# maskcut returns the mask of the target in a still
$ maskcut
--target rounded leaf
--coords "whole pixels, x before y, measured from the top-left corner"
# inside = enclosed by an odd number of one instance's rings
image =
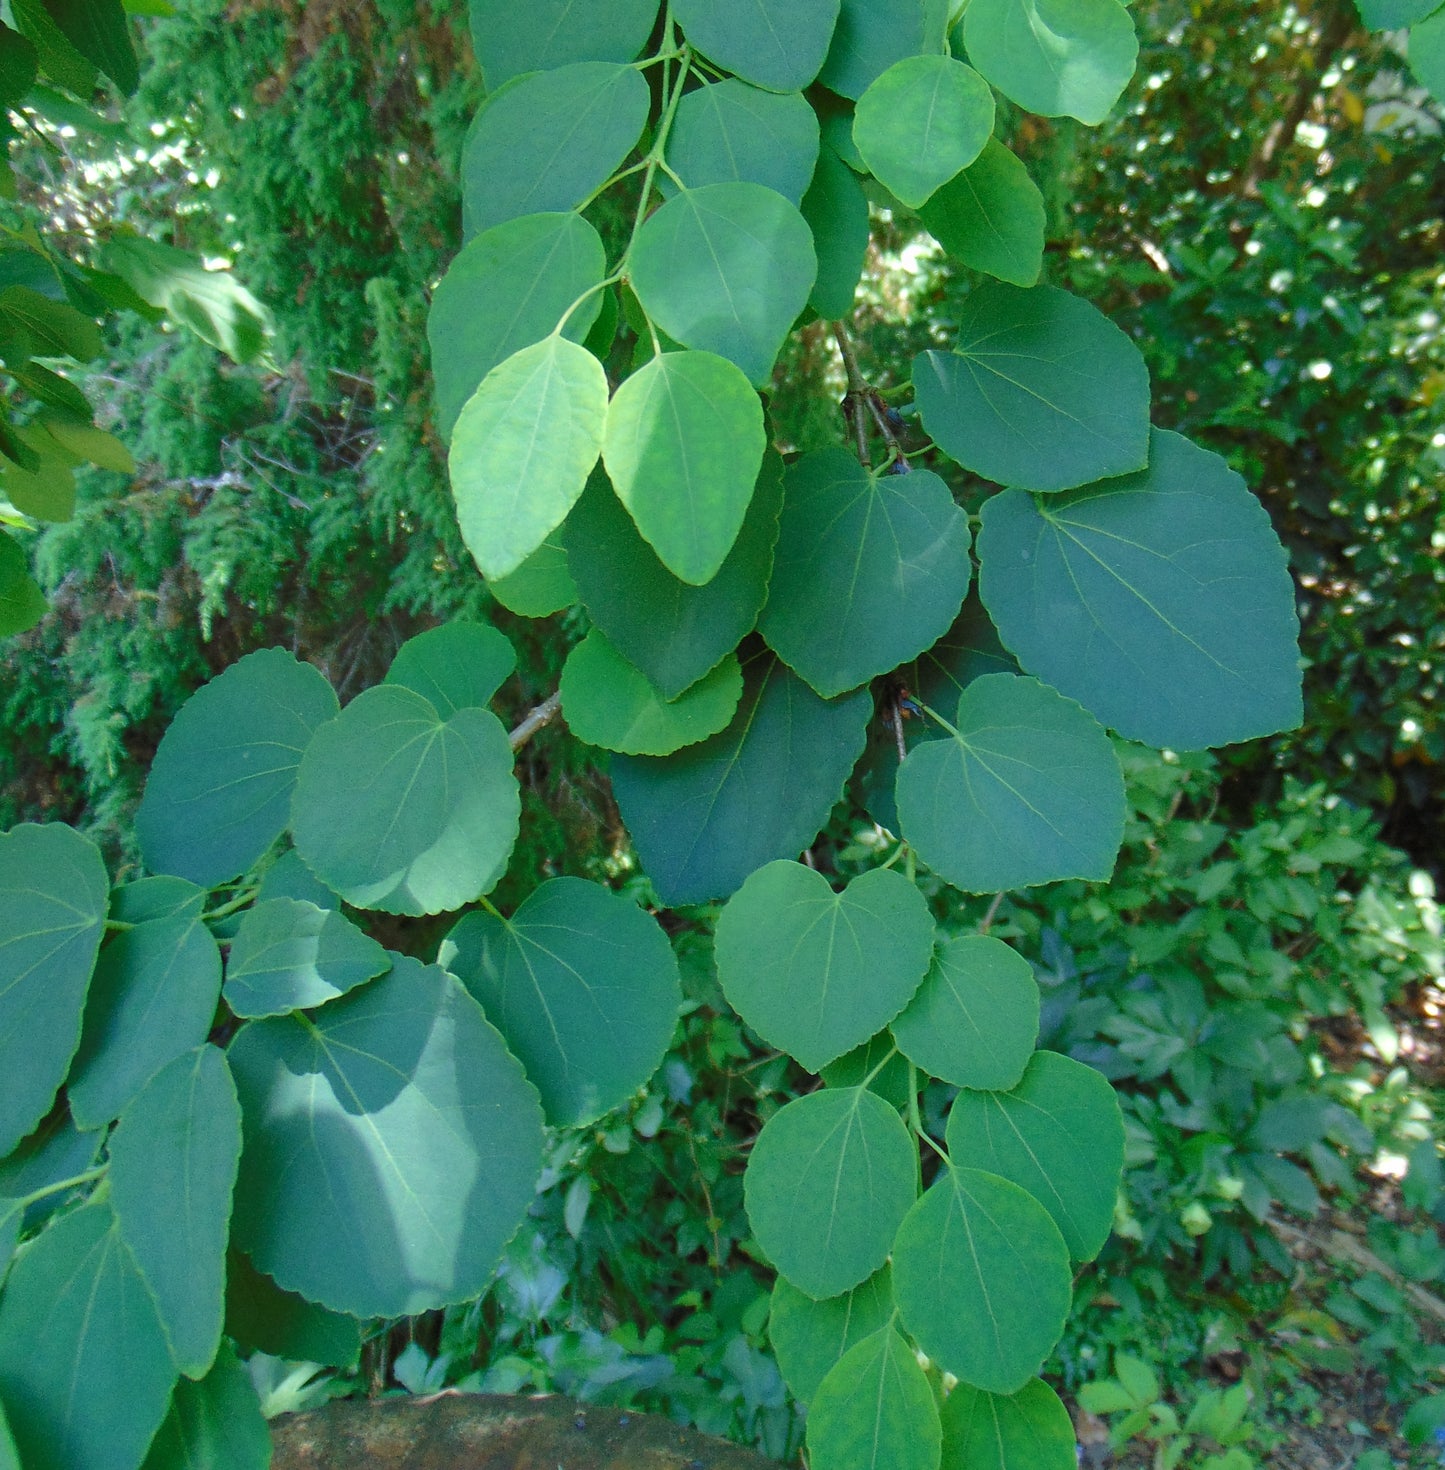
[[[950,1393],[941,1410],[943,1438],[941,1470],[972,1470],[981,1465],[1003,1470],[1077,1470],[1078,1462],[1074,1427],[1067,1409],[1049,1384],[1035,1378],[1011,1396],[992,1394],[961,1383]]]
[[[524,6],[509,0],[470,0],[469,11],[474,51],[489,90],[494,91],[515,75],[587,61],[629,62],[637,56],[648,39],[657,16],[658,0],[531,0]]]
[[[679,105],[667,140],[667,163],[685,188],[734,181],[754,182],[774,190],[796,205],[801,201],[811,179],[819,150],[819,126],[816,113],[799,92],[779,93],[764,91],[732,77],[697,89],[685,95]]]
[[[516,667],[516,652],[506,637],[489,624],[452,621],[410,638],[399,650],[388,671],[385,683],[408,688],[427,699],[444,719],[461,709],[484,707]]]
[[[442,969],[397,956],[390,974],[304,1018],[288,1017],[249,1022],[233,1040],[228,1054],[242,1104],[244,1140],[232,1230],[236,1243],[277,1283],[327,1307],[359,1317],[408,1315],[472,1298],[486,1289],[502,1249],[531,1203],[542,1157],[542,1119],[536,1093],[475,1001]]]
[[[950,256],[965,265],[1020,287],[1034,287],[1040,274],[1045,238],[1046,217],[1043,196],[1022,162],[1007,148],[991,137],[976,160],[933,194],[920,210],[920,219]]]
[[[798,1403],[808,1404],[831,1369],[856,1343],[887,1326],[894,1315],[889,1270],[886,1265],[851,1291],[820,1301],[803,1294],[779,1275],[772,1293],[768,1326],[769,1338],[785,1381]]]
[[[568,566],[560,528],[528,556],[518,568],[504,577],[490,580],[486,588],[501,605],[511,611],[530,618],[545,617],[577,603],[579,593]]]
[[[806,1421],[810,1470],[938,1470],[941,1441],[939,1412],[932,1388],[912,1349],[891,1324],[852,1347],[828,1374],[817,1391]]]
[[[711,0],[673,0],[672,17],[682,26],[688,41],[714,63],[759,86],[778,92],[798,91],[816,78],[826,56],[839,9],[838,0]]]
[[[870,84],[895,62],[921,53],[942,52],[950,4],[941,0],[846,0],[842,0],[839,17],[819,81],[841,97],[858,100]]]

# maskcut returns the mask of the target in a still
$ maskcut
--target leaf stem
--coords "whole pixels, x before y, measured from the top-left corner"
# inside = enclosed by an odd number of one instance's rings
[[[23,1209],[51,1195],[64,1192],[102,1178],[108,1171],[108,1162],[63,1180],[53,1182],[19,1198],[18,1203]]]
[[[898,1053],[897,1045],[892,1045],[884,1056],[866,1075],[858,1085],[866,1088]]]
[[[210,921],[226,917],[253,902],[259,890],[259,886],[239,891],[226,903],[212,910],[206,911],[202,916],[203,920]]]

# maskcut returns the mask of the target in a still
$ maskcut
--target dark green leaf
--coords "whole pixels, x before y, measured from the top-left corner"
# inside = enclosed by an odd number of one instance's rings
[[[222,1343],[214,1366],[200,1383],[183,1380],[176,1385],[168,1412],[141,1470],[267,1470],[272,1458],[272,1441],[251,1376],[228,1343]]]
[[[0,1195],[0,1288],[3,1285],[16,1249],[24,1220],[25,1208],[19,1199]],[[0,1456],[0,1467],[4,1466],[3,1456]]]
[[[48,607],[44,594],[29,574],[26,553],[12,536],[0,529],[0,638],[26,631],[40,621]]]
[[[870,473],[842,448],[830,447],[811,453],[789,467],[773,572],[759,629],[777,654],[826,698],[852,689],[918,655],[942,637],[959,613],[971,578],[968,523],[942,479],[923,469],[900,475]]]
[[[947,740],[929,741],[913,749],[898,771],[897,802],[902,834],[936,873],[965,892],[999,891],[1072,877],[1104,881],[1110,876],[1122,836],[1125,803],[1122,773],[1106,733],[1087,712],[1038,681],[1007,675],[987,675],[971,683],[960,698],[955,729]]]
[[[52,18],[43,0],[12,0],[11,11],[17,28],[35,47],[41,72],[59,85],[89,101],[99,79],[97,68],[74,47]]]
[[[893,1249],[893,1291],[905,1325],[934,1363],[966,1384],[998,1394],[1014,1394],[1028,1382],[1059,1338],[1070,1306],[1072,1284],[1067,1250],[1057,1228],[1043,1207],[1021,1187],[991,1174],[947,1166],[901,1224]]]
[[[659,0],[533,0],[522,6],[507,0],[470,0],[470,19],[474,50],[489,90],[494,91],[511,78],[532,71],[590,61],[628,62],[634,59],[647,41],[657,15]]]
[[[777,1277],[771,1300],[768,1331],[779,1369],[793,1395],[802,1405],[810,1402],[830,1370],[852,1346],[886,1326],[894,1315],[889,1272],[886,1265],[851,1291],[819,1302],[797,1290],[782,1276]]]
[[[768,186],[797,206],[803,197],[812,176],[819,151],[819,128],[816,113],[800,93],[772,93],[732,78],[688,92],[679,105],[667,143],[667,162],[685,187],[692,189],[715,183],[742,181]]]
[[[1077,1470],[1075,1430],[1067,1410],[1051,1386],[1036,1378],[1012,1396],[994,1395],[961,1383],[949,1395],[942,1409],[943,1440],[941,1470],[974,1470],[986,1466],[993,1470]]]
[[[305,1018],[291,1017],[250,1022],[237,1035],[228,1053],[242,1103],[244,1143],[232,1230],[235,1243],[278,1283],[330,1308],[363,1317],[406,1315],[473,1298],[486,1289],[503,1246],[523,1219],[541,1164],[542,1122],[535,1091],[477,1005],[456,980],[435,967],[397,956],[390,974]]]
[[[672,338],[690,348],[717,353],[738,365],[756,387],[765,386],[783,341],[813,288],[817,267],[810,230],[797,208],[772,190],[756,183],[718,183],[682,191],[648,218],[637,235],[630,256],[631,283],[647,315]]]
[[[913,381],[924,426],[941,449],[962,466],[987,479],[1024,489],[1052,492],[1145,468],[1149,439],[1149,381],[1142,355],[1128,337],[1088,302],[1048,285],[1025,289],[990,281],[969,294],[961,312],[959,336],[954,352],[928,351],[914,360]]]
[[[1286,555],[1261,504],[1222,459],[1171,433],[1155,430],[1148,470],[1043,501],[1012,491],[986,502],[979,544],[981,592],[1001,635],[1026,669],[1048,680],[1128,738],[1185,751],[1221,745],[1297,726],[1302,716],[1294,592]]]
[[[335,909],[278,896],[258,903],[245,914],[231,944],[222,993],[235,1016],[252,1018],[270,1016],[322,1005],[389,969],[391,958],[378,942],[361,932]]]
[[[0,1196],[19,1199],[71,1179],[88,1171],[96,1162],[104,1137],[101,1132],[83,1132],[77,1129],[64,1105],[51,1111],[42,1124],[5,1158],[0,1160]],[[76,1197],[75,1190],[56,1189],[25,1207],[24,1230],[34,1230],[53,1212]]]
[[[389,669],[385,682],[407,688],[431,702],[441,717],[448,718],[460,709],[484,707],[516,667],[516,651],[506,637],[490,625],[455,620],[411,638],[400,648]]]
[[[282,649],[265,649],[244,657],[192,696],[175,717],[159,745],[136,819],[137,835],[148,867],[211,887],[240,875],[259,860],[286,827],[298,764],[316,729],[335,715],[339,706],[332,688],[318,671]]]
[[[493,368],[517,351],[548,337],[574,303],[604,278],[604,247],[594,227],[571,211],[524,215],[493,227],[473,239],[456,256],[432,296],[427,324],[435,386],[437,432],[448,442],[462,407]],[[580,344],[598,315],[602,293],[594,293],[566,320],[563,335]]]
[[[463,219],[469,237],[516,217],[552,211],[566,211],[583,202],[608,180],[636,144],[647,119],[651,96],[642,72],[625,65],[590,60],[517,77],[488,98],[469,128],[462,154]]]
[[[1039,990],[1029,963],[1002,941],[985,935],[953,936],[939,945],[926,979],[905,1011],[891,1024],[900,1050],[928,1074],[969,1090],[1013,1087],[1023,1074],[1037,1039],[1040,1011]]]
[[[55,357],[69,356],[80,362],[90,361],[100,354],[102,343],[99,329],[95,321],[64,302],[53,301],[23,285],[12,285],[0,290],[0,313],[18,324],[30,339],[33,355]]]
[[[975,162],[936,192],[921,208],[919,217],[951,257],[965,265],[1021,287],[1031,287],[1037,282],[1041,268],[1045,233],[1045,209],[1042,195],[1019,159],[996,139],[990,139]]]
[[[816,1393],[806,1422],[810,1470],[938,1470],[941,1439],[939,1412],[932,1388],[910,1347],[891,1323],[852,1347],[829,1372]]]
[[[20,103],[37,79],[38,55],[33,44],[9,26],[0,29],[0,109],[13,109]]]
[[[884,1030],[867,1042],[822,1069],[821,1077],[827,1085],[836,1088],[866,1085],[891,1105],[901,1110],[907,1107],[911,1096],[917,1094],[908,1059],[899,1052],[889,1031]]]
[[[842,0],[840,15],[819,80],[839,95],[855,100],[861,97],[869,85],[895,62],[922,53],[942,53],[949,5],[947,0]]]
[[[306,1361],[342,1368],[356,1367],[361,1346],[361,1325],[356,1318],[331,1311],[277,1285],[274,1280],[255,1269],[247,1255],[232,1247],[227,1254],[225,1331],[243,1347],[294,1361]]]
[[[1119,1104],[1108,1081],[1092,1068],[1050,1051],[1034,1054],[1021,1081],[1009,1092],[964,1092],[955,1100],[948,1124],[949,1153],[956,1164],[1003,1176],[1029,1191],[1051,1214],[1075,1260],[1085,1261],[1099,1254],[1110,1232],[1124,1157],[1124,1127]]]
[[[109,1142],[111,1199],[121,1232],[153,1296],[177,1366],[188,1378],[199,1378],[211,1368],[221,1341],[227,1236],[241,1143],[240,1112],[235,1089],[222,1052],[204,1045],[172,1061],[157,1074],[126,1107]]]
[[[281,855],[266,871],[254,901],[257,906],[273,898],[288,898],[328,909],[339,908],[339,897],[319,881],[294,850],[289,850]]]
[[[669,572],[642,538],[602,472],[595,474],[569,517],[564,532],[571,571],[588,614],[618,651],[668,699],[676,698],[714,668],[754,626],[766,596],[782,498],[782,464],[777,454],[767,453],[740,532],[717,575],[705,586],[688,585]]]
[[[79,1044],[86,996],[104,928],[109,884],[104,864],[94,844],[67,826],[25,824],[0,836],[0,1075],[6,1080],[0,1091],[0,1159],[7,1155],[47,1114]]]
[[[561,1128],[586,1124],[623,1102],[653,1075],[673,1034],[682,997],[677,965],[667,938],[654,919],[630,901],[598,885],[574,878],[557,878],[537,887],[509,921],[478,911],[464,917],[444,942],[438,962],[457,975],[480,1003],[540,1092],[548,1122]]]
[[[1442,0],[1356,0],[1362,21],[1370,30],[1392,30],[1414,25],[1440,9]]]
[[[334,720],[320,728],[301,761],[293,806],[293,828],[297,851],[321,879],[354,906],[412,915],[458,909],[491,889],[503,874],[518,831],[520,800],[507,733],[491,711],[466,707],[444,720],[431,703],[410,689],[387,683],[364,691]]]
[[[863,747],[872,702],[866,690],[832,701],[823,701],[785,667],[766,656],[755,656],[744,667],[745,689],[738,712],[727,729],[705,741],[663,758],[618,756],[611,765],[614,793],[643,863],[664,902],[672,906],[729,896],[762,863],[801,852],[823,825]]]
[[[822,147],[811,183],[800,209],[812,233],[818,266],[817,277],[808,302],[820,317],[833,320],[850,314],[869,240],[870,229],[867,199],[854,173],[830,147]]]
[[[928,968],[935,928],[927,904],[917,887],[896,871],[879,869],[862,874],[836,894],[822,875],[793,861],[775,861],[755,871],[728,903],[716,926],[716,956],[719,979],[730,1004],[765,1041],[790,1053],[814,1074],[882,1029],[910,1000]]]
[[[839,0],[673,0],[672,16],[682,27],[688,41],[714,63],[759,86],[778,92],[798,91],[816,78],[826,56],[839,10]]]
[[[206,1041],[221,993],[221,960],[215,939],[193,915],[151,920],[114,936],[99,955],[86,1006],[82,1037],[67,1091],[77,1123],[84,1128],[100,1127],[117,1117],[157,1072],[168,1063]]]
[[[557,529],[511,573],[504,577],[489,580],[487,586],[493,597],[505,608],[520,615],[532,618],[544,617],[571,606],[578,601],[579,593],[570,573],[561,528]]]
[[[139,79],[138,65],[122,0],[43,0],[57,26],[79,53],[115,82],[124,95],[129,96],[136,91]]]

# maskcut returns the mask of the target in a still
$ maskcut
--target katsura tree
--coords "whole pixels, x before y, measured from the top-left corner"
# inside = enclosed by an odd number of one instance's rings
[[[778,1270],[769,1329],[782,1372],[807,1413],[812,1470],[1074,1465],[1070,1419],[1041,1373],[1066,1322],[1074,1273],[1108,1238],[1124,1153],[1120,1111],[1102,1075],[1037,1045],[1040,997],[1028,963],[958,900],[1068,878],[1107,882],[1123,834],[1125,789],[1113,736],[1186,751],[1236,742],[1297,724],[1301,697],[1292,582],[1265,510],[1221,459],[1150,419],[1150,379],[1136,344],[1087,301],[1042,281],[1045,208],[1007,137],[1022,113],[1099,123],[1131,79],[1137,47],[1131,13],[1111,0],[908,0],[472,1],[473,40],[488,89],[463,152],[465,241],[430,303],[436,405],[462,537],[498,603],[529,617],[577,607],[587,622],[553,695],[510,731],[487,706],[516,663],[509,640],[482,622],[444,624],[406,643],[383,681],[342,706],[321,672],[280,648],[243,657],[190,699],[159,746],[136,824],[149,874],[113,885],[95,846],[66,825],[21,825],[0,839],[0,1239],[9,1270],[0,1299],[0,1459],[35,1467],[263,1466],[270,1451],[244,1354],[354,1362],[363,1324],[479,1298],[534,1197],[547,1129],[587,1126],[630,1098],[661,1062],[680,1004],[677,958],[658,915],[601,883],[555,877],[505,912],[490,900],[519,837],[514,753],[558,718],[598,752],[659,909],[714,904],[721,989],[744,1023],[821,1081],[767,1118],[746,1165],[746,1205],[758,1251]],[[847,325],[869,241],[869,204],[920,221],[974,280],[951,339],[905,363],[860,361]],[[774,441],[766,393],[782,344],[814,320],[831,323],[846,379],[836,443],[798,457]],[[845,883],[809,850],[833,817],[866,833],[874,864]],[[401,953],[397,916],[446,916],[439,948]]]

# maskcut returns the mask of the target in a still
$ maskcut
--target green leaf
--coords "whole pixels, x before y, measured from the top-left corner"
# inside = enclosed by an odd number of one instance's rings
[[[1045,209],[1042,195],[1020,160],[997,139],[990,139],[976,160],[937,191],[920,209],[921,220],[950,256],[967,266],[1023,288],[1035,286],[1041,269],[1045,237]]]
[[[437,431],[444,442],[448,442],[462,407],[492,369],[516,352],[549,336],[583,293],[603,280],[606,262],[601,238],[589,223],[571,211],[524,215],[497,225],[474,238],[457,254],[432,296],[426,323],[435,385]],[[603,295],[596,291],[566,319],[562,334],[571,341],[582,343],[600,310]]]
[[[16,107],[37,81],[38,53],[31,42],[7,25],[0,32],[0,106],[8,110]]]
[[[46,1116],[80,1042],[85,999],[104,929],[109,884],[103,860],[94,844],[67,826],[24,824],[0,836],[0,1075],[6,1079],[0,1094],[0,1158],[6,1157]]]
[[[809,1404],[829,1371],[853,1345],[888,1325],[894,1315],[889,1270],[886,1265],[851,1291],[819,1302],[797,1290],[784,1277],[778,1276],[771,1298],[768,1333],[780,1370],[793,1396],[802,1404]]]
[[[51,1111],[43,1123],[6,1157],[0,1160],[0,1194],[11,1199],[22,1199],[36,1191],[49,1189],[86,1172],[96,1163],[104,1137],[100,1132],[83,1132],[77,1129],[64,1105]],[[61,1206],[75,1199],[75,1191],[58,1189],[27,1205],[24,1214],[24,1229],[33,1230]]]
[[[841,447],[829,447],[805,456],[788,468],[773,576],[758,628],[780,657],[825,698],[851,689],[923,652],[945,633],[959,613],[970,579],[968,522],[943,481],[927,469],[900,475],[870,473]]]
[[[590,60],[517,77],[487,98],[468,130],[462,153],[463,220],[469,237],[512,219],[545,212],[571,210],[597,191],[619,167],[638,140],[649,115],[650,93],[643,73],[627,65]]]
[[[795,1286],[813,1298],[828,1298],[856,1287],[886,1262],[898,1226],[917,1197],[916,1150],[896,1110],[869,1090],[859,1087],[816,1091],[785,1104],[763,1127],[753,1146],[744,1178],[746,1211],[758,1244],[775,1267]]]
[[[891,1025],[899,1050],[928,1074],[967,1089],[1012,1088],[1022,1077],[1037,1039],[1040,1013],[1039,989],[1030,964],[1007,944],[984,934],[951,937],[939,945],[926,978],[909,1006]]]
[[[902,833],[924,862],[948,882],[966,892],[993,892],[1075,877],[1103,881],[1110,876],[1122,837],[1125,808],[1122,772],[1106,733],[1084,710],[1038,681],[1007,675],[987,675],[972,682],[959,699],[956,729],[947,740],[929,741],[911,750],[898,772],[897,804]]]
[[[123,443],[114,436],[88,423],[78,423],[58,416],[46,416],[43,422],[46,433],[66,451],[100,468],[127,475],[134,475],[138,469],[133,457]],[[55,374],[47,374],[52,382],[74,389],[67,381]],[[77,398],[84,398],[77,390],[73,390]],[[62,411],[72,411],[67,405]],[[85,411],[88,418],[88,404]]]
[[[719,979],[729,1003],[765,1041],[791,1054],[813,1074],[879,1032],[909,1002],[928,968],[935,928],[925,900],[915,885],[897,871],[877,869],[861,874],[837,894],[822,875],[793,861],[775,861],[755,871],[729,902],[716,924],[716,955]]]
[[[713,669],[754,626],[767,594],[782,497],[782,463],[774,452],[766,453],[740,532],[716,576],[702,587],[689,585],[669,572],[642,538],[602,472],[595,474],[569,517],[564,532],[570,569],[588,614],[616,649],[668,699],[675,699]]]
[[[501,1251],[531,1203],[542,1156],[542,1119],[535,1091],[479,1007],[456,980],[439,969],[398,955],[389,974],[306,1017],[250,1021],[231,1044],[229,1057],[242,1104],[244,1142],[232,1229],[234,1242],[282,1286],[339,1311],[362,1317],[407,1315],[476,1297],[487,1287]]]
[[[1149,380],[1141,353],[1124,333],[1086,301],[1048,285],[1024,289],[990,281],[972,291],[961,308],[959,338],[953,352],[928,351],[914,360],[913,382],[924,427],[946,454],[981,477],[1022,489],[1056,491],[1145,468],[1149,442]]]
[[[254,900],[256,906],[275,898],[288,898],[327,909],[338,909],[340,900],[336,894],[319,881],[294,850],[289,850],[281,855],[266,871]]]
[[[98,76],[97,68],[76,50],[52,18],[43,0],[12,0],[11,9],[16,26],[35,48],[42,73],[77,96],[89,100],[96,87]]]
[[[830,147],[821,147],[812,181],[800,207],[813,237],[818,269],[809,304],[820,317],[832,320],[850,314],[871,235],[867,199],[855,174]]]
[[[49,608],[44,594],[29,573],[25,552],[12,536],[0,529],[0,637],[6,637],[26,631],[36,625]]]
[[[116,934],[99,954],[86,1006],[81,1042],[67,1089],[76,1122],[83,1128],[101,1127],[120,1115],[151,1078],[168,1063],[206,1041],[220,996],[222,963],[215,939],[194,915],[151,920]]]
[[[68,356],[80,362],[88,362],[99,356],[103,343],[96,322],[65,302],[53,301],[24,285],[12,285],[0,289],[0,314],[11,319],[29,339],[33,355],[48,357]]]
[[[821,1077],[827,1085],[835,1088],[865,1085],[900,1111],[908,1106],[910,1098],[916,1095],[909,1061],[897,1049],[890,1032],[885,1030],[879,1033],[862,1046],[856,1048],[822,1069]]]
[[[177,1058],[158,1072],[125,1109],[109,1141],[111,1200],[121,1232],[153,1296],[177,1366],[188,1378],[199,1378],[210,1370],[221,1342],[226,1248],[233,1190],[241,1146],[241,1124],[236,1092],[222,1052],[207,1044]]]
[[[866,689],[833,701],[824,701],[781,664],[765,656],[755,656],[744,665],[744,693],[736,716],[724,732],[663,758],[618,756],[611,765],[614,794],[642,861],[663,901],[672,906],[729,896],[759,866],[775,858],[794,856],[810,843],[825,821],[862,749],[873,702]]]
[[[124,95],[132,96],[138,87],[139,69],[124,9],[120,0],[43,0],[46,8],[61,31],[80,54],[113,80]]]
[[[812,177],[819,150],[819,127],[816,113],[799,92],[771,93],[732,78],[688,92],[678,107],[667,142],[666,161],[683,185],[691,190],[705,185],[734,181],[752,182],[771,188],[796,205],[801,201]]]
[[[569,570],[560,527],[522,562],[516,570],[504,577],[488,580],[487,588],[496,601],[512,612],[531,618],[545,617],[575,604],[579,598],[578,590]]]
[[[454,620],[411,638],[399,650],[386,675],[385,683],[407,688],[427,699],[444,719],[461,709],[484,707],[516,667],[516,651],[507,638],[491,625]]]
[[[991,84],[1023,109],[1044,116],[1071,116],[1090,126],[1104,121],[1133,74],[1139,48],[1131,15],[1118,0],[973,0],[964,15],[964,40],[971,61]]]
[[[1436,102],[1445,96],[1445,12],[1437,11],[1423,21],[1411,27],[1408,38],[1407,55],[1410,67],[1418,81],[1427,88]]]
[[[949,1151],[955,1163],[1006,1177],[1030,1192],[1050,1212],[1075,1260],[1092,1260],[1102,1248],[1110,1232],[1123,1161],[1124,1129],[1119,1103],[1108,1081],[1092,1068],[1050,1051],[1035,1053],[1021,1081],[1009,1092],[962,1093],[955,1101],[949,1122]]]
[[[1072,1283],[1067,1250],[1056,1226],[1041,1205],[1021,1187],[987,1172],[947,1166],[900,1225],[893,1249],[893,1290],[904,1323],[927,1356],[964,1383],[997,1394],[1015,1394],[1032,1377],[1061,1334],[1070,1304]]]
[[[817,268],[810,230],[794,204],[760,184],[736,182],[683,190],[649,217],[638,232],[630,254],[630,281],[649,319],[676,341],[697,350],[717,353],[735,363],[756,387],[766,385],[781,345],[813,289]]]
[[[272,1460],[272,1441],[251,1376],[228,1343],[222,1343],[216,1362],[204,1379],[195,1383],[183,1379],[176,1385],[168,1412],[141,1470],[267,1470]]]
[[[961,1383],[950,1393],[942,1408],[943,1440],[941,1470],[973,1470],[984,1465],[999,1470],[1077,1470],[1075,1431],[1069,1413],[1051,1386],[1035,1378],[1011,1396],[992,1394]]]
[[[903,203],[915,209],[978,157],[993,133],[994,97],[986,81],[969,66],[943,55],[916,55],[898,61],[875,79],[857,103],[853,131],[855,143],[873,175]]]
[[[507,733],[491,711],[466,707],[445,720],[431,703],[410,689],[386,683],[366,690],[316,734],[301,763],[293,806],[293,829],[297,852],[321,879],[353,906],[422,915],[460,908],[490,890],[503,874],[519,829],[520,799]]]
[[[232,1012],[239,1017],[265,1017],[321,1005],[386,971],[392,963],[384,947],[360,931],[336,910],[282,896],[261,901],[245,913],[232,941],[227,961],[223,995]]]
[[[609,479],[640,531],[667,568],[685,582],[701,586],[717,575],[741,528],[767,444],[760,399],[740,370],[726,359],[702,350],[659,354],[619,386],[608,407],[602,453]]]
[[[582,347],[556,335],[517,352],[492,369],[460,413],[450,442],[449,469],[462,536],[484,577],[501,578],[516,570],[560,524],[582,490],[601,450],[607,410],[607,382],[601,363]]]
[[[354,1368],[358,1363],[361,1347],[361,1325],[356,1318],[331,1311],[281,1288],[272,1278],[258,1271],[245,1254],[233,1247],[227,1252],[225,1332],[243,1347],[294,1361],[304,1361],[342,1368]]]
[[[23,1465],[71,1470],[135,1470],[164,1417],[176,1372],[148,1289],[120,1235],[109,1204],[91,1204],[58,1220],[15,1260],[0,1302],[0,1394]]]
[[[1423,20],[1441,8],[1442,0],[1356,0],[1361,18],[1366,27],[1372,30],[1392,30],[1414,25]]]
[[[470,21],[474,50],[489,90],[494,91],[511,78],[533,71],[590,61],[629,62],[638,55],[652,31],[658,8],[658,0],[534,0],[523,6],[508,0],[470,0]]]
[[[838,95],[857,101],[873,81],[896,62],[921,53],[942,53],[949,5],[931,0],[842,0],[840,15],[819,80]]]
[[[56,440],[42,429],[35,426],[17,431],[24,443],[37,452],[39,463],[33,472],[15,464],[5,464],[0,475],[0,492],[17,510],[35,519],[61,524],[73,518],[75,505],[75,481],[73,463]]]
[[[673,0],[672,16],[682,27],[688,41],[714,63],[759,86],[778,92],[798,91],[816,78],[826,56],[839,9],[839,0]]]
[[[1263,507],[1221,458],[1172,433],[1155,430],[1148,470],[1043,502],[1009,491],[985,504],[979,545],[981,593],[1003,639],[1026,669],[1051,682],[1129,739],[1186,751],[1221,745],[1298,726],[1302,716],[1294,592],[1286,555]]]
[[[461,979],[494,1023],[540,1093],[548,1123],[561,1128],[587,1124],[617,1106],[646,1083],[658,1067],[674,1031],[682,997],[676,961],[667,938],[654,919],[630,901],[598,885],[575,878],[557,878],[536,888],[509,921],[480,911],[465,916],[444,941],[438,961]]]
[[[337,696],[320,672],[282,649],[266,649],[247,655],[204,686],[183,705],[160,742],[136,818],[137,836],[147,865],[155,871],[183,877],[211,888],[243,873],[258,861],[285,829],[300,759],[317,728],[337,714]]]
[[[25,1207],[20,1200],[0,1195],[0,1288],[3,1285],[17,1246],[24,1221]],[[0,1467],[4,1467],[5,1461],[0,1454]]]
[[[910,1347],[891,1323],[853,1346],[829,1372],[817,1391],[806,1422],[810,1470],[938,1470],[941,1440],[939,1412],[932,1388]]]
[[[628,754],[661,756],[705,739],[727,727],[742,697],[743,679],[737,659],[729,654],[708,674],[671,702],[666,701],[641,673],[624,659],[599,630],[594,629],[569,655],[563,669],[560,686],[563,713],[573,734],[590,744]]]

